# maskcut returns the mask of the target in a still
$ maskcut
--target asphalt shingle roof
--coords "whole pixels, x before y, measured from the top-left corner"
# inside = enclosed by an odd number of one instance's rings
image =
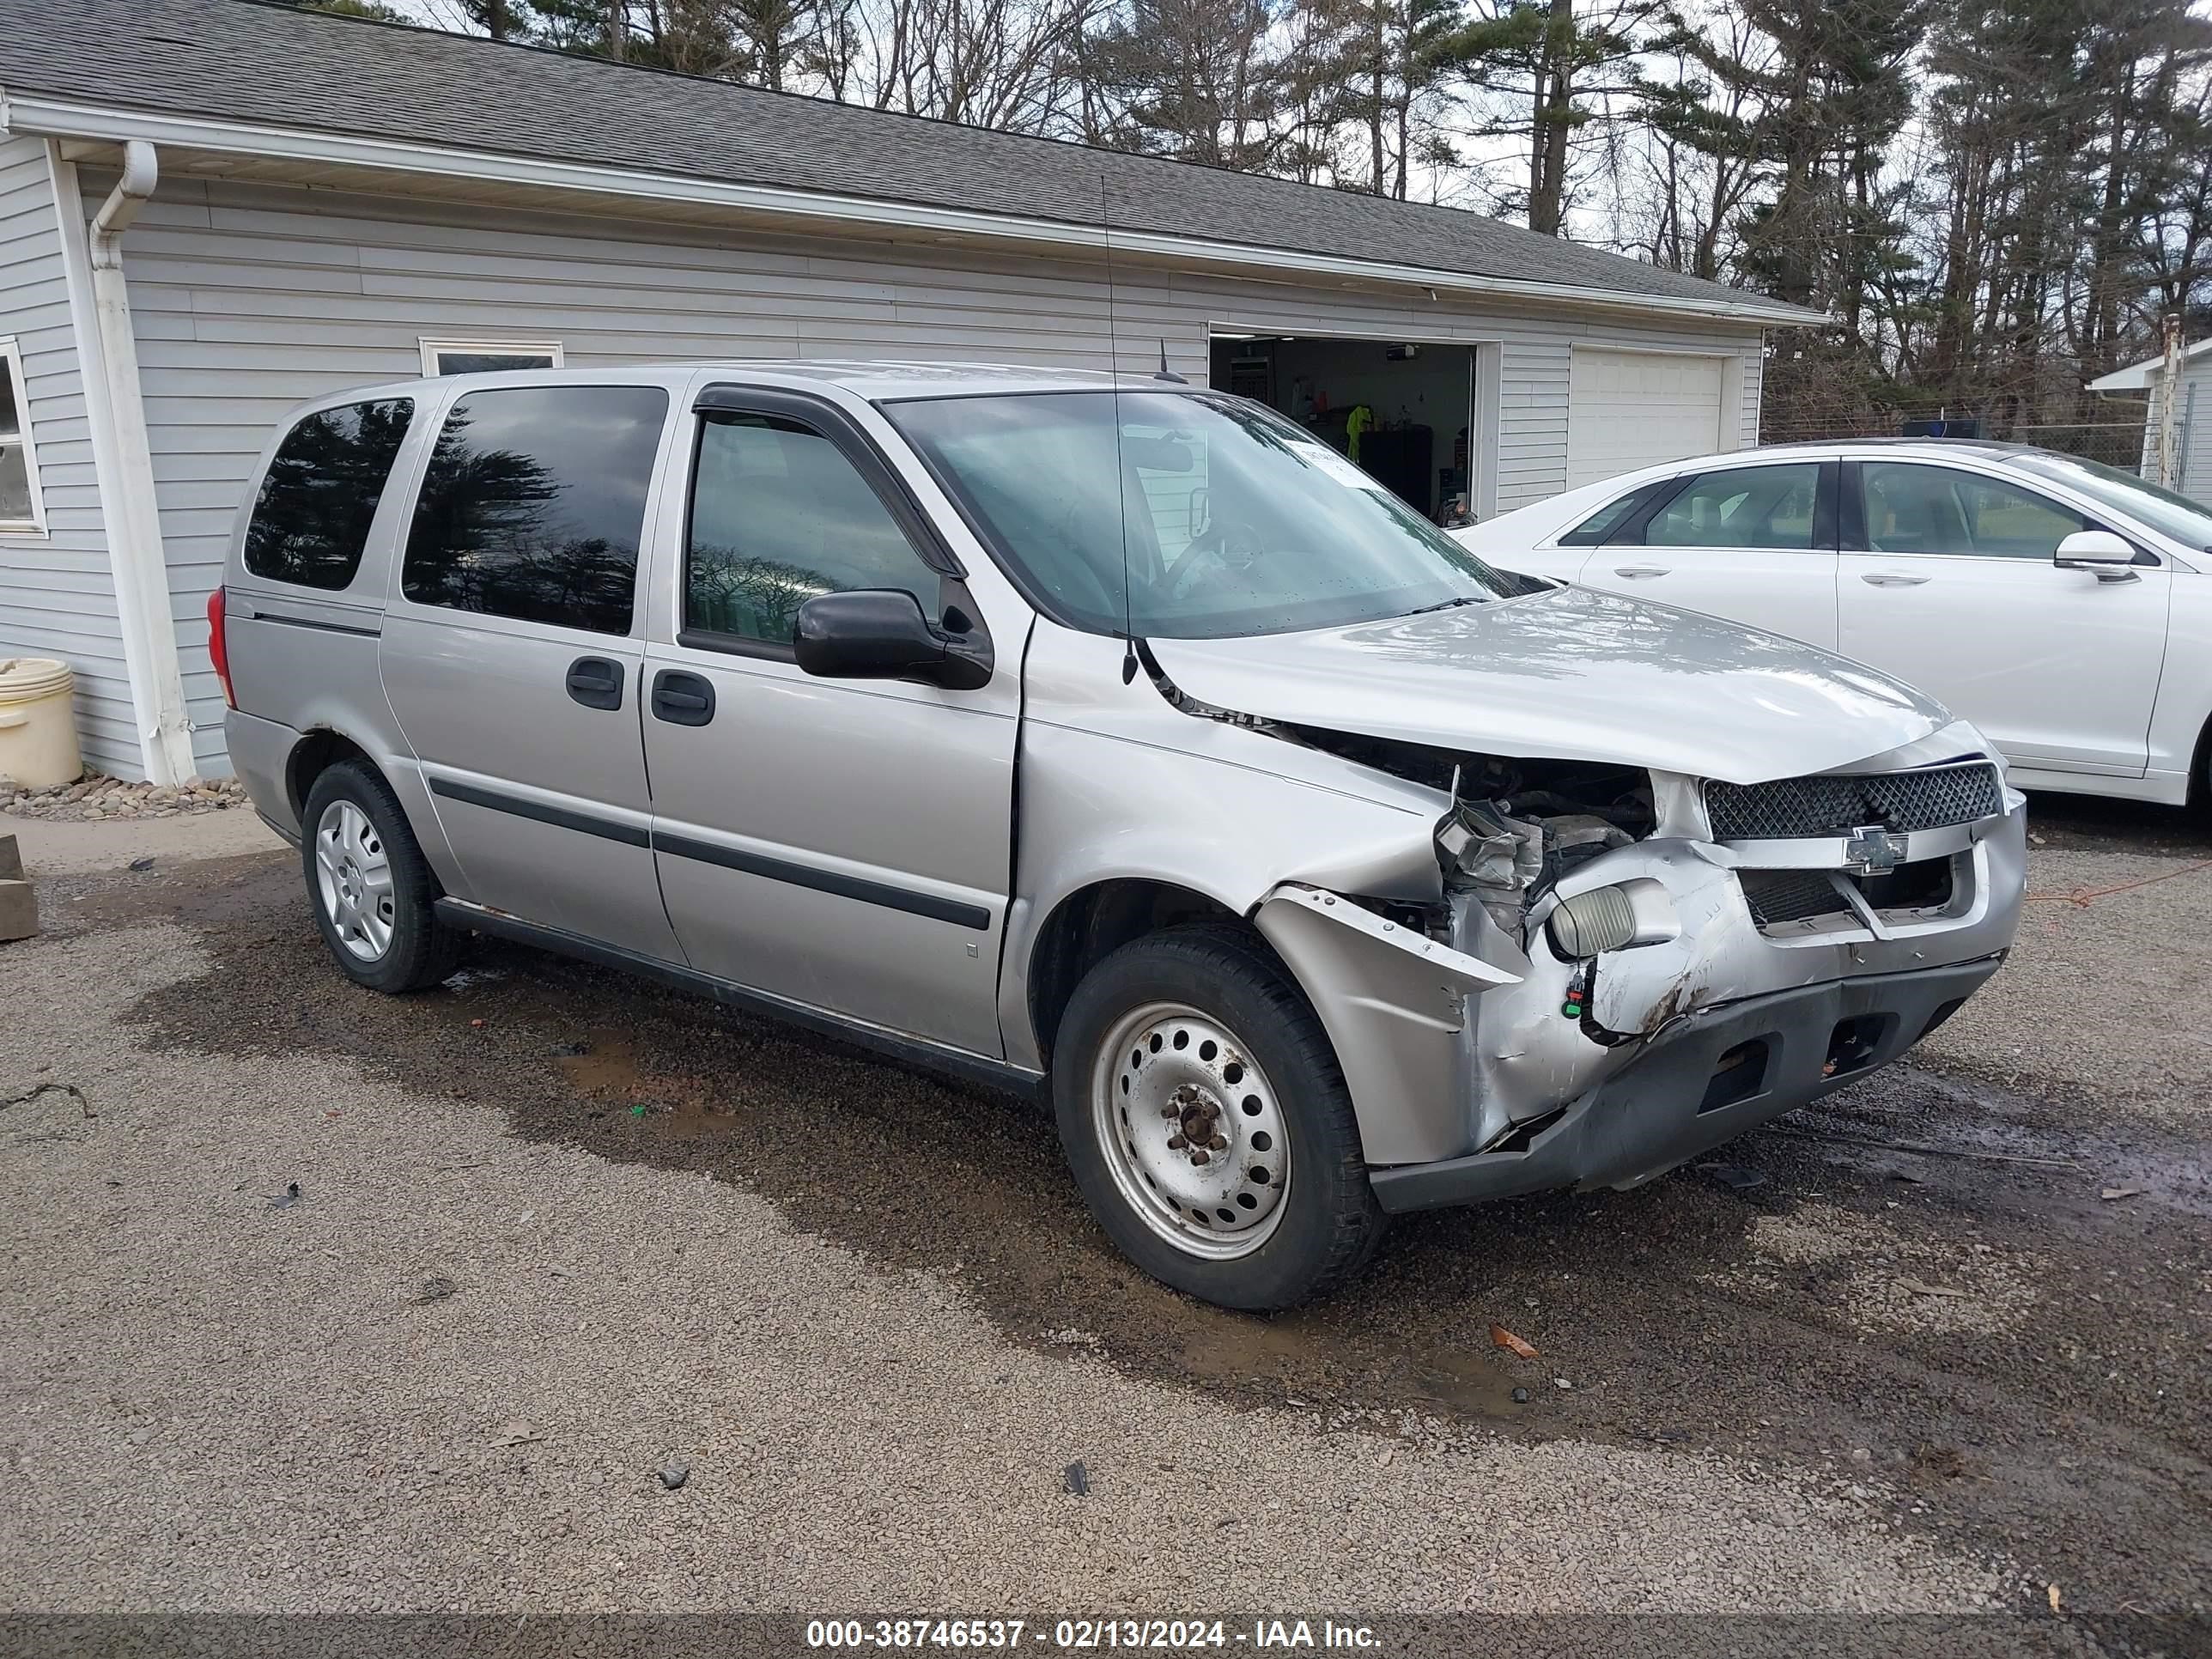
[[[592,59],[239,0],[0,0],[0,90],[114,106],[710,179],[1095,226],[1103,216],[1116,228],[1505,279],[1710,304],[1757,302],[1757,296],[1460,211],[896,114]]]

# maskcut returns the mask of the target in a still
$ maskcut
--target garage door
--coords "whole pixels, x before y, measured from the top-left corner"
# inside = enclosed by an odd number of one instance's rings
[[[1650,465],[1716,451],[1719,448],[1725,358],[1577,348],[1571,371],[1567,487],[1571,489]]]

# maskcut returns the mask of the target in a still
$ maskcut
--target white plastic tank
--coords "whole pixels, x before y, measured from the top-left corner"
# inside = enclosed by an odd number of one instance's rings
[[[26,789],[42,789],[74,782],[82,775],[82,762],[73,714],[73,672],[66,662],[35,657],[0,658],[0,778]]]

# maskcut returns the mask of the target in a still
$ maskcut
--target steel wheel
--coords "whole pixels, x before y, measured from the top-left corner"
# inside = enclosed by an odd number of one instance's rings
[[[1153,1002],[1133,1010],[1118,1021],[1097,1053],[1090,1089],[1093,1127],[1108,1170],[1122,1200],[1156,1233],[1182,1252],[1224,1261],[1249,1255],[1267,1243],[1280,1220],[1291,1174],[1286,1122],[1274,1091],[1243,1042],[1218,1021],[1182,1003]]]
[[[368,814],[349,799],[332,800],[318,822],[314,845],[319,899],[340,943],[349,954],[368,963],[380,960],[391,947],[397,912],[392,870],[382,837]]]

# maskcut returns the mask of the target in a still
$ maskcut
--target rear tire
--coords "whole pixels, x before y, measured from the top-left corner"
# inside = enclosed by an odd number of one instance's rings
[[[1288,1308],[1350,1279],[1373,1255],[1388,1223],[1370,1182],[1352,1103],[1330,1043],[1310,1006],[1262,943],[1243,930],[1212,924],[1171,929],[1126,944],[1093,968],[1070,1000],[1054,1045],[1053,1091],[1060,1133],[1076,1181],[1093,1213],[1123,1254],[1152,1276],[1184,1292],[1231,1309],[1256,1311]]]
[[[336,963],[355,981],[378,991],[398,994],[436,985],[451,975],[458,964],[462,936],[439,922],[433,907],[441,892],[388,782],[363,762],[348,761],[328,767],[313,781],[301,813],[303,873],[318,927]]]

